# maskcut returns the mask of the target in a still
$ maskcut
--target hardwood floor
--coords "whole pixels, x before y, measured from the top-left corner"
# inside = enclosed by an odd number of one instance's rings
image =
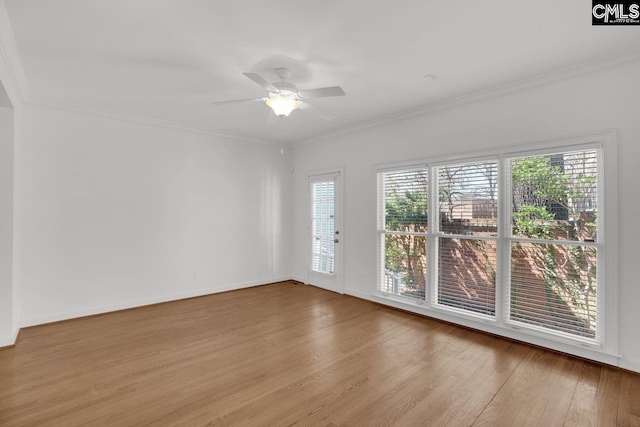
[[[245,425],[268,426],[308,425],[327,426],[471,426],[640,426],[640,376],[451,325],[304,285],[287,282],[24,329],[17,347],[0,350],[0,426],[140,426],[144,425],[213,426]]]

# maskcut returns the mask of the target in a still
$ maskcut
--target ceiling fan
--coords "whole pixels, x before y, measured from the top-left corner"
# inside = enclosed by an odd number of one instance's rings
[[[242,73],[247,77],[268,91],[268,96],[261,98],[250,98],[216,102],[212,103],[214,105],[219,105],[258,101],[263,102],[272,109],[276,116],[283,118],[288,116],[294,110],[298,108],[311,111],[326,120],[333,120],[333,115],[310,104],[307,99],[337,96],[344,96],[345,92],[341,87],[337,86],[328,87],[304,90],[299,90],[296,85],[287,81],[291,74],[291,70],[284,68],[279,68],[275,70],[277,76],[281,81],[271,83],[258,74],[252,73]]]

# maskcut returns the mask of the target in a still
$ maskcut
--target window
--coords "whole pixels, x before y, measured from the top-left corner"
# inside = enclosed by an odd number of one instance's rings
[[[417,166],[402,166],[378,171],[379,290],[384,295],[424,304],[427,310],[435,310],[475,321],[483,319],[498,328],[508,328],[565,342],[580,342],[589,346],[612,349],[612,338],[605,339],[605,331],[612,332],[612,325],[605,329],[604,294],[613,290],[604,287],[604,188],[604,179],[604,141],[553,147],[549,144],[525,151],[486,153],[476,159],[439,161]]]
[[[542,327],[572,335],[595,339],[598,334],[598,266],[599,262],[597,237],[598,227],[597,221],[598,153],[595,149],[524,157],[511,158],[508,162],[511,193],[510,283],[509,318],[513,321]]]
[[[436,167],[438,180],[439,218],[438,224],[439,230],[437,242],[438,250],[438,263],[435,301],[441,305],[491,316],[495,316],[495,293],[498,216],[498,162],[493,160],[467,164],[455,164]]]
[[[380,234],[381,244],[384,250],[381,255],[383,259],[381,273],[382,281],[380,290],[401,296],[424,301],[427,277],[426,260],[426,249],[428,201],[428,171],[424,167],[402,171],[383,173],[379,175],[379,190],[383,195],[382,224],[382,230]]]

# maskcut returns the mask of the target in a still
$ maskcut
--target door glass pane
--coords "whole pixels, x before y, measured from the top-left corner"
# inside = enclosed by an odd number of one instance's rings
[[[311,270],[328,274],[334,274],[334,262],[335,250],[334,235],[335,231],[334,224],[334,198],[335,190],[333,181],[312,182],[310,192],[312,198],[311,203],[311,259],[310,266]]]

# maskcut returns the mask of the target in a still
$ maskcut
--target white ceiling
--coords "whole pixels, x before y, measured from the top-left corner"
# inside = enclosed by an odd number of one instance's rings
[[[526,1],[504,0],[441,2],[426,0],[404,1],[361,1],[240,0],[230,1],[192,0],[5,0],[21,60],[34,97],[171,121],[254,138],[294,143],[317,135],[564,68],[632,51],[640,46],[640,27],[591,26],[590,5],[583,0],[546,0]],[[294,111],[290,117],[271,126],[264,123],[269,110],[263,103],[211,106],[212,101],[265,96],[265,91],[241,74],[245,72],[259,73],[272,82],[276,80],[274,69],[287,66],[294,72],[290,80],[302,89],[338,85],[346,91],[347,97],[317,99],[316,105],[335,114],[337,119],[328,123],[304,111]],[[437,80],[429,82],[422,77],[431,73]]]

